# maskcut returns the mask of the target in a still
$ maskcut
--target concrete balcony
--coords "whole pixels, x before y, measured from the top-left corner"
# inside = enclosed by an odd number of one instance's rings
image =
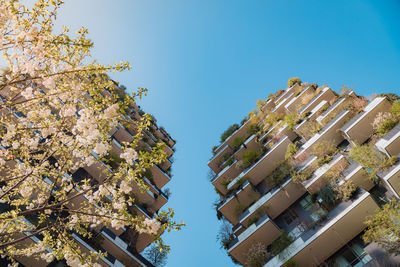
[[[399,154],[400,154],[400,123],[399,123],[391,130],[384,136],[376,142],[375,146],[382,152],[385,153],[388,157],[395,156]]]
[[[245,170],[237,177],[228,184],[227,189],[230,190],[235,187],[237,182],[241,180],[245,176],[247,176],[249,181],[254,185],[257,185],[275,169],[275,164],[270,163],[278,162],[284,159],[287,148],[288,145],[292,143],[286,135],[280,139],[269,149],[268,149],[260,159]]]
[[[276,224],[265,214],[258,221],[254,223],[244,231],[235,239],[231,242],[228,249],[228,253],[241,263],[243,266],[247,259],[247,253],[252,245],[260,242],[266,245],[271,244],[274,240],[280,236],[280,230]]]
[[[303,108],[299,110],[299,114],[301,114],[309,112],[315,108],[320,102],[324,100],[330,103],[333,103],[334,100],[335,102],[336,96],[333,92],[329,87],[324,87],[326,88],[322,89],[320,93],[319,93],[306,104]]]
[[[153,175],[153,181],[156,186],[156,187],[161,188],[165,185],[171,180],[170,176],[166,173],[157,165],[153,165],[150,169]]]
[[[248,138],[242,145],[233,155],[236,160],[241,160],[243,156],[244,152],[245,152],[248,150],[257,150],[261,148],[261,145],[257,142],[257,138],[255,134],[254,134]]]
[[[336,169],[334,168],[339,168],[343,170],[347,167],[348,163],[345,157],[341,154],[336,154],[329,163],[325,164],[319,168],[314,172],[310,178],[302,183],[307,190],[307,191],[311,193],[315,193],[321,189],[328,181],[329,180],[325,178],[325,175],[330,171]]]
[[[129,143],[133,141],[134,139],[134,137],[132,135],[123,125],[120,124],[114,128],[110,133],[113,137],[117,139],[120,143],[125,142]]]
[[[305,153],[310,154],[315,144],[322,142],[328,142],[336,146],[341,143],[344,139],[342,135],[340,134],[339,130],[350,117],[351,116],[351,112],[347,110],[343,110],[317,133],[311,138],[301,147],[299,151],[295,157],[297,159],[301,157]]]
[[[284,211],[306,192],[304,188],[301,184],[293,182],[291,178],[285,182],[279,187],[274,188],[268,192],[259,199],[239,216],[239,221],[243,226],[247,227],[248,223],[256,218],[260,212],[268,214],[270,218],[274,219],[278,216]]]
[[[289,129],[287,124],[283,124],[279,129],[278,128],[275,134],[277,136],[287,136],[290,141],[292,142],[296,139],[298,135],[293,131]]]
[[[262,112],[269,112],[275,107],[275,103],[273,99],[272,98],[270,99],[264,104],[262,108],[261,107]]]
[[[282,125],[282,120],[279,120],[273,125],[267,129],[267,127],[264,128],[265,132],[266,131],[263,135],[258,138],[258,142],[260,143],[264,143],[265,144],[269,137],[273,135],[273,133],[277,131]]]
[[[363,111],[358,114],[342,127],[341,130],[345,136],[348,141],[354,144],[363,144],[374,132],[372,125],[371,125],[379,112],[386,112],[390,111],[391,105],[389,101],[384,97],[377,97],[370,103],[365,107]]]
[[[325,111],[315,120],[323,126],[327,123],[329,122],[332,117],[333,116],[337,116],[334,114],[338,114],[341,111],[343,110],[345,104],[348,103],[348,99],[346,98],[340,98],[336,101]]]
[[[95,157],[96,159],[93,164],[89,166],[85,166],[84,169],[94,178],[100,183],[102,183],[105,178],[112,174],[112,170],[104,163],[102,161],[98,160],[97,155]]]
[[[295,92],[291,92],[284,98],[279,102],[271,112],[276,113],[280,113],[284,114],[288,113],[288,111],[285,107],[285,105],[291,101],[295,96]]]
[[[343,183],[346,181],[351,181],[357,186],[367,191],[369,191],[374,185],[367,173],[362,166],[361,166],[357,163],[355,162],[351,164],[342,172],[344,179],[342,182]]]
[[[234,139],[234,138],[239,137],[246,139],[250,135],[247,133],[247,129],[251,124],[251,119],[248,119],[243,125],[229,136],[215,151],[216,154],[209,160],[208,164],[210,168],[214,170],[217,174],[219,170],[219,166],[220,162],[216,159],[218,158],[223,154],[227,152],[231,151],[230,145],[231,145]],[[226,149],[230,149],[229,151]]]
[[[224,145],[225,146],[220,147],[220,148],[217,153],[213,156],[213,158],[208,161],[208,166],[216,173],[218,173],[222,170],[221,165],[223,158],[225,154],[232,154],[233,150],[226,142]]]
[[[113,255],[116,259],[124,265],[127,266],[141,267],[152,266],[150,263],[139,254],[133,255],[128,249],[128,244],[126,243],[120,238],[107,228],[103,228],[101,232],[101,236],[103,237],[102,247],[108,252]]]
[[[230,178],[238,176],[241,172],[241,169],[236,167],[235,166],[238,160],[234,160],[232,164],[227,166],[215,176],[215,178],[211,181],[215,188],[224,195],[227,194],[228,191],[225,185]]]
[[[78,245],[81,251],[86,254],[90,254],[92,252],[98,251],[96,250],[89,244],[78,235],[74,233],[73,232],[72,236],[77,242]],[[109,254],[108,255],[108,256],[98,260],[97,263],[98,263],[102,266],[121,266],[121,263],[114,258],[114,257]]]
[[[149,188],[148,192],[143,193],[137,185],[135,182],[132,190],[138,198],[139,202],[144,203],[148,206],[150,211],[153,213],[160,209],[161,207],[167,203],[168,199],[166,195],[157,187],[152,184],[148,178],[144,177],[142,179],[144,180]]]
[[[290,259],[294,261],[299,266],[317,266],[360,233],[365,227],[364,221],[367,216],[374,214],[378,206],[368,192],[361,190],[354,200],[343,202],[327,214],[328,219],[324,221],[318,226],[305,232],[301,235],[291,244],[278,255],[272,258],[264,267],[272,267],[281,266]]]
[[[49,264],[48,263],[39,257],[37,258],[30,256],[31,257],[25,256],[18,256],[14,258],[17,260],[17,261],[25,266],[34,267],[41,267],[46,266]],[[32,237],[26,239],[20,242],[19,243],[17,247],[22,248],[33,247],[39,240],[36,236],[32,236]],[[24,234],[20,233],[22,234],[18,234],[15,238],[23,238]]]
[[[315,93],[314,87],[310,86],[308,86],[297,95],[288,102],[285,104],[285,108],[291,113],[298,112],[301,107],[305,104],[306,104],[307,100],[311,99],[312,97]]]
[[[257,199],[260,197],[260,193],[255,190],[251,184],[246,180],[231,196],[227,198],[219,205],[218,209],[224,216],[226,218],[234,225],[235,225],[239,222],[238,218],[242,211]]]
[[[303,85],[296,84],[289,88],[288,88],[281,93],[274,101],[275,105],[277,105],[282,102],[282,100],[288,96],[289,94],[293,93],[295,94],[301,90],[302,90],[303,86]]]
[[[400,197],[400,161],[397,162],[397,163],[388,170],[388,172],[386,172],[382,175],[380,175],[385,182],[392,190],[396,195],[399,199]]]
[[[308,120],[316,120],[318,115],[319,114],[323,111],[321,110],[327,109],[329,106],[329,102],[325,100],[323,100],[311,110],[309,115],[305,118]]]

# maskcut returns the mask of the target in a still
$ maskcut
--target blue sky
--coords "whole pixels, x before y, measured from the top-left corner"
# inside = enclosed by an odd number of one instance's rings
[[[211,147],[217,144],[221,133],[232,123],[239,122],[250,110],[254,109],[256,100],[267,96],[286,85],[288,78],[298,76],[304,81],[328,85],[339,92],[342,84],[354,87],[357,93],[364,95],[386,92],[400,93],[399,85],[400,71],[400,1],[344,0],[331,1],[309,0],[300,1],[188,0],[113,0],[68,0],[59,16],[60,23],[70,26],[71,30],[76,30],[82,25],[89,28],[90,38],[96,43],[92,55],[102,63],[108,63],[124,60],[130,61],[134,70],[113,77],[132,90],[138,87],[149,87],[148,97],[139,102],[144,110],[155,115],[159,124],[164,126],[177,141],[172,183],[168,185],[173,193],[167,206],[175,208],[177,221],[184,220],[187,224],[184,230],[164,235],[165,240],[172,246],[168,266],[234,266],[216,241],[216,236],[219,226],[212,204],[217,197],[207,178],[208,168],[206,164],[211,155]]]

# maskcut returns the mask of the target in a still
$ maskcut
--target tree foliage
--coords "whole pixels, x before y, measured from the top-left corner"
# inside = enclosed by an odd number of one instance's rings
[[[293,85],[297,83],[297,84],[301,84],[301,81],[299,77],[293,77],[289,79],[288,82],[288,87],[292,87]]]
[[[239,129],[239,125],[238,124],[234,124],[230,126],[227,130],[223,132],[220,138],[221,143],[225,141],[230,135],[238,129]]]
[[[363,236],[364,242],[375,242],[379,244],[390,254],[396,255],[400,255],[400,229],[399,225],[400,221],[400,200],[393,199],[392,201],[384,206],[382,210],[380,210],[372,216],[367,217],[365,224],[368,226]]]
[[[259,243],[252,244],[247,253],[247,257],[246,266],[253,267],[262,267],[271,257],[271,253],[268,252],[266,247],[265,244],[259,242]]]
[[[181,225],[171,220],[174,214],[172,209],[158,214],[154,219],[144,219],[131,212],[130,208],[137,200],[132,192],[135,187],[145,193],[149,188],[141,177],[145,170],[166,160],[163,141],[158,143],[150,149],[139,149],[144,130],[150,126],[151,117],[145,114],[142,118],[130,119],[123,115],[136,106],[135,99],[146,93],[146,89],[140,87],[132,96],[126,95],[121,99],[121,90],[105,73],[130,69],[129,63],[117,63],[113,65],[102,65],[90,60],[90,50],[94,44],[87,38],[88,30],[82,27],[72,38],[66,26],[60,33],[55,33],[53,26],[62,1],[38,0],[31,9],[14,0],[0,0],[0,50],[7,64],[0,83],[0,126],[1,145],[0,156],[0,199],[3,209],[0,215],[0,253],[12,259],[21,256],[30,256],[40,258],[48,262],[65,259],[68,265],[96,265],[99,256],[105,256],[102,252],[83,253],[71,233],[76,233],[85,238],[91,238],[94,232],[105,226],[115,229],[126,227],[140,233],[153,235],[161,248],[168,252],[168,246],[163,244],[160,235],[164,230],[180,229]],[[109,156],[113,143],[109,134],[118,124],[134,128],[136,133],[132,142],[122,142],[119,160]],[[72,174],[78,169],[88,167],[98,170],[99,177],[76,180]],[[28,247],[20,246],[21,242],[38,234],[42,239]]]

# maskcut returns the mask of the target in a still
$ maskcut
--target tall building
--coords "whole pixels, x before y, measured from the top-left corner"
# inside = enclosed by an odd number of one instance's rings
[[[110,226],[102,226],[91,229],[93,236],[87,239],[73,231],[72,235],[82,252],[89,254],[92,251],[106,252],[106,256],[97,261],[101,266],[154,266],[141,254],[154,240],[156,236],[145,233],[140,233],[133,227],[125,227],[117,229]],[[154,218],[156,213],[167,203],[170,192],[162,188],[171,180],[171,167],[173,162],[174,146],[176,142],[163,127],[158,127],[154,117],[148,129],[144,131],[144,136],[136,150],[150,150],[159,142],[164,142],[166,145],[164,150],[167,155],[167,160],[159,165],[156,164],[149,168],[142,177],[149,190],[144,193],[136,183],[130,193],[135,198],[135,202],[127,207],[131,214],[150,219]],[[96,160],[92,165],[72,170],[67,174],[76,182],[89,178],[91,185],[100,182],[105,172],[112,172],[114,168],[117,168],[121,160],[118,156],[124,151],[120,148],[122,142],[132,142],[137,131],[133,123],[128,128],[120,124],[109,133],[112,140],[112,147],[107,162],[103,162],[93,151],[92,153]],[[50,264],[44,260],[33,256],[29,257],[17,257],[16,259],[21,266],[67,266],[65,261],[54,260]],[[127,121],[138,121],[144,114],[140,107],[133,104],[124,116]],[[20,247],[28,247],[42,239],[43,235],[37,234],[21,242]],[[9,116],[21,117],[25,114],[15,112],[11,109],[1,109],[0,116]],[[79,207],[80,203],[89,201],[84,194],[73,200],[72,206]],[[1,212],[10,209],[2,202],[0,206]],[[43,180],[50,185],[55,182],[49,177]],[[8,259],[0,259],[0,265],[7,264]],[[0,95],[0,104],[5,102],[4,96]],[[104,89],[103,94],[111,94],[108,90]],[[49,159],[50,162],[55,163],[57,159]],[[27,216],[26,220],[36,220]],[[9,148],[0,146],[3,151]],[[125,93],[121,89],[120,93]],[[88,93],[86,97],[91,97]]]
[[[361,238],[366,226],[364,222],[368,215],[373,215],[379,207],[400,195],[400,165],[399,161],[388,169],[379,171],[376,176],[371,170],[362,166],[349,156],[355,145],[368,144],[382,157],[393,163],[400,152],[400,124],[377,130],[377,117],[389,116],[395,96],[388,94],[376,97],[370,101],[346,89],[339,95],[328,87],[298,82],[285,90],[280,90],[266,100],[257,102],[258,111],[253,112],[239,125],[232,125],[221,136],[220,144],[213,148],[213,156],[208,163],[214,174],[211,181],[219,197],[216,207],[217,215],[230,223],[232,229],[219,234],[226,251],[234,261],[246,266],[396,266],[400,261],[398,257],[386,257],[385,251],[375,243],[365,244]]]

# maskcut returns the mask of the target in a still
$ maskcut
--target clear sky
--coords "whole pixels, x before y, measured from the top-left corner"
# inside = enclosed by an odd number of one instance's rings
[[[60,14],[60,23],[68,25],[74,31],[83,25],[89,28],[90,38],[95,42],[94,57],[104,64],[127,59],[133,66],[133,70],[113,77],[132,90],[138,87],[148,87],[150,91],[147,97],[139,103],[143,109],[155,115],[159,125],[163,125],[177,141],[172,183],[168,185],[173,193],[167,206],[175,208],[177,221],[184,220],[187,224],[184,230],[163,235],[172,248],[167,266],[234,266],[224,252],[220,250],[216,237],[219,226],[212,204],[217,197],[207,178],[208,168],[206,164],[211,155],[211,147],[217,144],[221,133],[232,123],[239,122],[255,105],[256,101],[285,86],[289,77],[298,76],[304,81],[330,85],[332,89],[339,91],[342,84],[354,87],[357,93],[364,95],[385,92],[400,93],[399,83],[400,79],[400,0],[338,0],[334,1],[308,0],[251,1],[247,0],[93,0],[67,0]]]

